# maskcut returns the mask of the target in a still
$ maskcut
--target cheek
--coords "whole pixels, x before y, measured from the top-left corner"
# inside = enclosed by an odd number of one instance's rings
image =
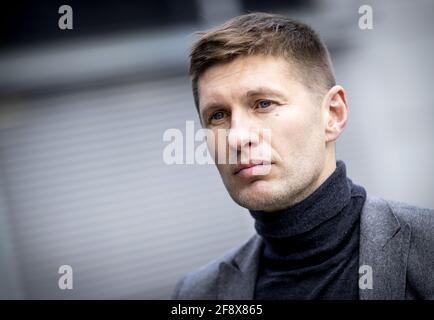
[[[294,157],[310,155],[313,151],[317,149],[321,139],[319,134],[320,130],[320,124],[318,118],[311,114],[310,115],[297,112],[289,112],[284,114],[280,114],[278,118],[272,123],[272,134],[273,148],[280,153],[281,158],[290,157]]]
[[[207,132],[206,139],[208,149],[211,155],[214,160],[216,159],[216,149],[217,141],[212,131],[208,131],[210,132]]]

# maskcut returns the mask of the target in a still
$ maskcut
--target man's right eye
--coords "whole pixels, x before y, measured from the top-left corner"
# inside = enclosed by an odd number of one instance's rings
[[[214,113],[210,116],[210,119],[211,121],[216,120],[220,120],[224,118],[225,117],[225,113],[222,111],[218,111]]]

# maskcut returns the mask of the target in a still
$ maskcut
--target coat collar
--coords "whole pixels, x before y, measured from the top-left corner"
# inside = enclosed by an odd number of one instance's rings
[[[410,241],[410,227],[400,222],[385,200],[367,197],[361,214],[360,231],[359,266],[368,266],[372,268],[373,284],[372,289],[359,289],[359,296],[361,300],[372,299],[405,299],[405,292],[407,261]],[[253,299],[255,286],[259,263],[260,254],[264,243],[258,235],[254,235],[244,246],[220,264],[219,271],[217,299],[222,300],[246,300]]]

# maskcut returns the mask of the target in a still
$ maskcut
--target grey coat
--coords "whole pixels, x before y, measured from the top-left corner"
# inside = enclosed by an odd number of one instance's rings
[[[375,198],[367,197],[361,215],[359,262],[360,266],[370,266],[372,271],[372,286],[359,286],[359,299],[434,299],[434,210],[420,208],[396,202]],[[177,283],[172,299],[198,299],[202,300],[215,299],[221,300],[226,299],[253,299],[256,278],[260,253],[263,243],[259,235],[255,235],[243,245],[233,250],[223,257],[187,275]]]

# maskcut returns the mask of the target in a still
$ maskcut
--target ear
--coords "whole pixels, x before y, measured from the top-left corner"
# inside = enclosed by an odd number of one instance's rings
[[[323,99],[322,106],[322,110],[324,111],[325,119],[325,130],[326,142],[334,141],[338,138],[345,128],[347,123],[348,111],[348,106],[345,91],[340,85],[335,85],[326,93]]]

